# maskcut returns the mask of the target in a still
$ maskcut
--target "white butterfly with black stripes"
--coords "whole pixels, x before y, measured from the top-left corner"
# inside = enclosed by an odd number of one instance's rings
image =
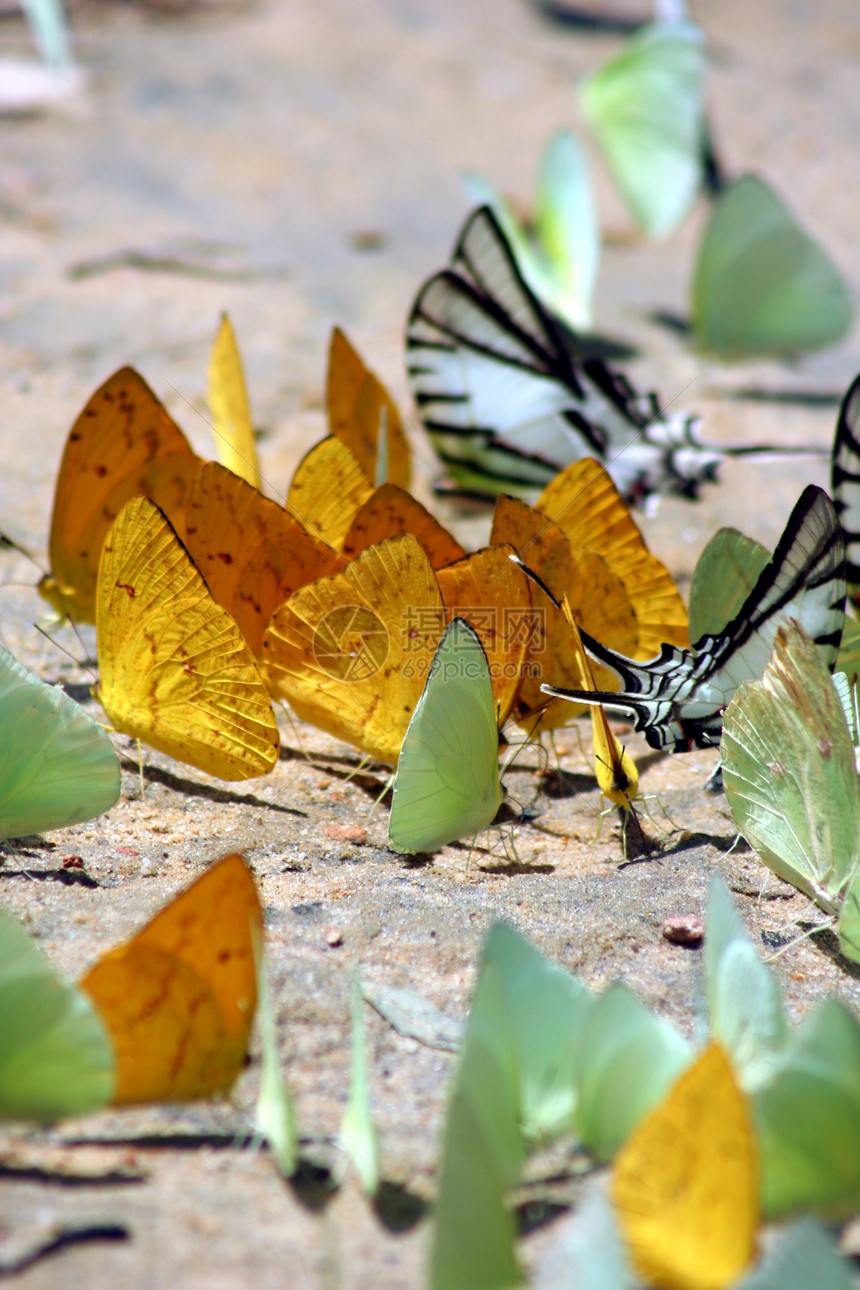
[[[702,482],[715,480],[718,464],[725,455],[773,456],[780,448],[707,446],[699,440],[697,417],[662,410],[655,394],[637,395],[625,377],[598,358],[588,356],[582,340],[548,311],[524,281],[510,245],[491,208],[482,205],[469,215],[454,250],[451,266],[428,280],[417,295],[407,326],[407,371],[420,416],[457,491],[485,496],[506,492],[535,497],[557,472],[582,457],[593,456],[601,461],[628,502],[643,504],[663,493],[696,497]]]
[[[823,490],[809,485],[796,504],[772,558],[734,619],[717,635],[704,635],[689,651],[664,644],[658,657],[638,664],[581,632],[588,654],[619,676],[622,688],[617,692],[575,691],[542,686],[545,693],[583,703],[596,703],[628,713],[651,746],[676,752],[719,744],[724,710],[742,682],[760,677],[770,658],[777,630],[789,619],[798,622],[821,649],[830,671],[836,661],[843,627],[846,592],[844,539],[833,503]]]

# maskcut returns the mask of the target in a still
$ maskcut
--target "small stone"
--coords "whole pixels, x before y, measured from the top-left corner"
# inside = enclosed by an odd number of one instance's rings
[[[325,827],[324,834],[327,839],[361,846],[367,844],[367,833],[364,828],[356,825],[346,825],[330,824]]]
[[[71,854],[62,858],[62,868],[68,870],[72,869],[77,870],[85,870],[84,859],[79,855]]]
[[[326,942],[329,947],[334,948],[343,945],[343,935],[340,929],[336,928],[329,928],[326,933]]]
[[[664,920],[662,926],[662,935],[669,943],[691,946],[700,945],[704,937],[704,924],[700,918],[691,915],[672,916]]]
[[[330,787],[332,781],[331,777],[323,776],[316,781],[316,788],[320,790],[324,790]]]
[[[116,846],[114,849],[117,854],[135,857],[139,855],[139,851],[135,849],[123,846]]]
[[[159,871],[160,867],[158,861],[150,857],[142,860],[140,866],[140,872],[141,876],[155,876]]]

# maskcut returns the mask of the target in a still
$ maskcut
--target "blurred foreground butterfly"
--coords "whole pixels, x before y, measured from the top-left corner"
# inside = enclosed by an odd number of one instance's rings
[[[619,1152],[613,1165],[610,1195],[635,1268],[645,1284],[673,1290],[726,1290],[753,1260],[759,1216],[757,1147],[751,1105],[738,1087],[726,1053],[719,1044],[711,1043],[673,1086],[665,1100],[646,1116]]]
[[[503,798],[498,769],[499,735],[489,664],[478,634],[466,621],[458,617],[449,624],[436,651],[427,680],[404,737],[395,776],[388,837],[393,850],[402,853],[431,852],[456,839],[469,838],[491,825]]]
[[[613,651],[583,632],[583,641],[591,657],[618,675],[622,686],[618,692],[595,693],[546,687],[546,692],[581,703],[596,702],[632,714],[636,730],[644,732],[650,746],[678,752],[719,743],[725,708],[742,682],[760,677],[768,662],[778,628],[794,618],[821,649],[827,667],[832,670],[838,654],[843,624],[846,589],[844,541],[833,504],[822,489],[809,485],[795,506],[774,554],[736,615],[718,634],[702,636],[689,650],[663,645],[659,656],[640,664]]]
[[[696,498],[701,482],[714,480],[721,458],[735,455],[778,456],[780,448],[708,445],[699,440],[697,417],[662,411],[655,394],[637,395],[625,377],[599,359],[586,357],[578,337],[547,310],[524,280],[505,234],[491,208],[481,206],[468,217],[453,253],[451,266],[425,282],[414,303],[407,326],[407,369],[420,416],[457,491],[484,497],[506,491],[533,498],[562,468],[587,455],[601,460],[625,499],[641,504],[663,493]]]
[[[411,454],[398,408],[381,382],[366,366],[358,353],[341,330],[335,326],[332,332],[329,351],[326,394],[329,431],[349,448],[372,483],[378,486],[389,482],[408,490],[411,476]]]
[[[842,706],[827,668],[809,638],[795,625],[777,632],[774,654],[760,681],[746,682],[738,691],[725,713],[721,753],[725,791],[736,826],[770,869],[815,900],[826,913],[838,916],[837,932],[842,953],[860,962],[860,797],[853,745]]]
[[[279,738],[270,701],[257,665],[232,616],[218,605],[165,516],[147,498],[134,498],[125,505],[106,538],[99,566],[96,612],[99,683],[94,691],[113,727],[173,757],[225,780],[239,780],[268,773],[278,760]]]
[[[103,543],[112,522],[131,496],[149,497],[165,513],[181,538],[184,532],[183,508],[188,490],[201,465],[181,431],[141,376],[128,366],[114,373],[90,398],[69,432],[56,483],[49,544],[50,574],[39,583],[39,592],[58,612],[80,622],[95,622],[95,597],[98,563]]]
[[[139,1102],[189,1100],[229,1090],[244,1062],[257,1001],[256,957],[262,938],[262,913],[254,879],[242,856],[232,853],[217,862],[163,908],[130,940],[104,955],[82,979],[79,987],[93,1003],[111,1039],[115,1065],[114,1105]]]
[[[21,836],[71,825],[104,813],[117,801],[120,791],[120,769],[118,759],[104,730],[59,687],[44,684],[4,649],[0,648],[0,727],[4,733],[0,742],[0,839]]]
[[[234,331],[228,315],[223,313],[211,354],[208,369],[208,400],[212,416],[217,458],[221,464],[257,490],[261,487],[261,476],[243,366]]]

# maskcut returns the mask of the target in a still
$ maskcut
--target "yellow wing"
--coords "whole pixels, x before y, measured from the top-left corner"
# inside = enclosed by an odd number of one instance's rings
[[[396,763],[405,730],[420,695],[445,625],[445,611],[435,574],[418,540],[405,534],[369,548],[336,577],[324,579],[298,591],[274,613],[263,638],[264,670],[273,693],[287,700],[298,716],[388,764]]]
[[[228,1091],[243,1065],[257,1002],[255,943],[262,937],[262,913],[254,880],[242,857],[234,853],[221,859],[174,899],[129,941],[104,955],[84,977],[79,987],[91,998],[109,1034],[117,1066],[113,1104],[189,1100]]]
[[[189,494],[186,513],[186,548],[205,580],[215,600],[233,616],[256,659],[261,657],[263,632],[274,609],[300,587],[339,571],[346,561],[336,551],[312,534],[290,513],[218,463],[212,462],[202,467]]]
[[[372,545],[399,534],[410,533],[418,539],[434,569],[461,559],[466,555],[464,549],[430,512],[404,489],[393,483],[386,483],[376,489],[355,514],[341,548],[344,555],[351,559]]]
[[[664,1101],[644,1118],[615,1159],[610,1192],[636,1271],[648,1285],[668,1290],[723,1290],[737,1280],[753,1258],[755,1233],[759,1222],[757,1153],[750,1107],[736,1082],[726,1053],[713,1042],[678,1080]]]
[[[362,359],[341,330],[334,327],[330,342],[327,381],[327,405],[330,433],[340,439],[352,452],[370,480],[377,485],[390,482],[406,489],[410,487],[411,453],[398,408],[379,379],[367,369]]]
[[[223,312],[218,333],[211,352],[208,370],[208,400],[212,415],[217,459],[222,465],[243,479],[255,489],[261,489],[261,479],[254,432],[242,362],[232,325],[227,314]]]
[[[97,643],[100,680],[95,692],[114,728],[221,779],[238,780],[268,773],[278,760],[279,738],[269,698],[257,666],[233,618],[214,601],[203,579],[164,516],[147,498],[135,498],[125,505],[106,538],[99,567],[96,613]]]
[[[437,579],[444,603],[448,622],[459,616],[467,620],[481,639],[489,666],[498,726],[502,725],[510,713],[518,696],[535,629],[529,583],[520,569],[509,558],[513,548],[509,546],[489,546],[437,572]]]
[[[60,613],[80,622],[94,622],[98,561],[107,531],[127,500],[135,495],[149,497],[163,510],[181,536],[184,530],[185,497],[201,464],[182,433],[140,375],[128,366],[114,373],[89,399],[70,431],[57,477],[49,543],[51,574],[39,583],[39,592]]]
[[[663,641],[682,647],[689,645],[686,609],[672,577],[659,559],[650,553],[639,530],[611,479],[599,462],[588,458],[576,462],[559,473],[544,490],[537,503],[538,509],[553,519],[568,536],[575,557],[582,551],[592,551],[601,556],[623,583],[637,617],[638,627],[638,644],[629,656],[644,659],[656,656]]]
[[[535,571],[559,602],[566,594],[577,619],[594,636],[624,654],[636,646],[637,620],[623,585],[598,555],[585,552],[579,560],[574,558],[567,536],[548,518],[519,499],[503,496],[497,499],[491,536],[492,544],[508,542],[527,565]],[[540,690],[543,683],[570,689],[584,689],[590,684],[582,666],[582,653],[577,647],[564,616],[545,596],[533,593],[536,627],[518,703],[519,720],[532,724],[532,716],[540,711],[540,729],[553,729],[567,724],[585,711],[585,706],[562,699],[550,699]],[[604,689],[618,688],[615,675],[601,669],[600,686]]]
[[[338,550],[342,547],[356,513],[374,492],[373,485],[351,451],[337,438],[329,436],[312,447],[298,465],[291,482],[287,498],[287,508],[305,527],[314,536]]]

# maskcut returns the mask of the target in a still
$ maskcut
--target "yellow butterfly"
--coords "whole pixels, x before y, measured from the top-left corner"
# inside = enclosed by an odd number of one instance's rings
[[[100,680],[94,692],[114,728],[221,779],[238,780],[268,773],[278,760],[279,738],[268,694],[254,658],[230,614],[217,604],[167,519],[148,498],[135,498],[126,503],[106,537],[99,565],[96,604],[97,646]]]
[[[229,1091],[244,1062],[257,1001],[255,952],[262,935],[262,912],[253,876],[241,856],[234,854],[222,858],[160,911],[133,938],[103,956],[79,983],[79,988],[92,1000],[110,1038],[115,1064],[114,1105],[145,1102],[183,1101]]]
[[[447,622],[459,613],[471,622],[487,653],[499,720],[503,720],[514,702],[529,641],[530,595],[522,573],[508,559],[508,549],[489,548],[436,573],[416,537],[406,533],[368,548],[341,573],[301,589],[274,612],[263,638],[264,670],[272,692],[287,700],[299,717],[387,763],[395,765],[411,715],[421,693]]]
[[[676,1082],[665,1099],[642,1120],[616,1157],[609,1191],[636,1270],[646,1284],[666,1290],[723,1290],[733,1284],[753,1259],[755,1235],[759,1219],[759,1170],[755,1133],[749,1103],[737,1084],[726,1053],[719,1044],[711,1043]]]
[[[208,369],[208,401],[212,415],[217,457],[220,463],[258,491],[261,487],[261,476],[243,366],[234,331],[228,315],[223,313],[211,354]]]
[[[385,388],[375,375],[367,369],[360,356],[339,328],[333,328],[329,351],[326,397],[330,433],[342,441],[351,451],[373,484],[393,483],[405,489],[410,488],[411,454],[398,409]]]
[[[537,501],[537,510],[555,521],[569,539],[574,556],[578,558],[581,552],[590,551],[600,556],[623,584],[635,613],[638,627],[638,641],[630,657],[647,660],[657,654],[663,641],[682,647],[689,647],[687,611],[673,579],[661,561],[650,552],[624,501],[604,467],[594,459],[584,458],[563,469],[547,486]],[[577,619],[591,632],[579,609],[573,604]],[[531,563],[527,552],[522,558]]]
[[[189,488],[201,465],[184,436],[142,377],[128,366],[114,373],[90,398],[76,420],[68,436],[56,483],[49,543],[50,574],[41,580],[38,590],[57,612],[83,622],[95,622],[95,599],[98,562],[104,540],[115,517],[130,497],[150,497],[168,517],[181,538],[184,532],[184,505]]]

